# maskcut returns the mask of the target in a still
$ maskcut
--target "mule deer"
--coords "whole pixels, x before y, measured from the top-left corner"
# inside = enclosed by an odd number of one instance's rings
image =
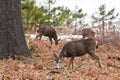
[[[56,63],[56,68],[59,68],[62,60],[64,59],[62,58],[69,57],[71,58],[69,64],[69,69],[72,64],[72,70],[73,68],[73,61],[75,57],[82,56],[88,53],[88,54],[94,58],[95,59],[96,59],[99,65],[99,67],[102,67],[100,63],[99,58],[96,54],[95,56],[95,51],[97,47],[97,44],[95,40],[93,39],[83,39],[75,41],[71,41],[67,43],[66,43],[62,49],[61,53],[60,53],[58,57],[56,54],[54,54]]]
[[[39,26],[36,30],[36,32],[39,34],[35,37],[37,38],[40,37],[40,41],[43,35],[49,37],[49,39],[52,45],[52,37],[54,40],[56,45],[59,43],[57,42],[61,39],[58,39],[56,32],[56,31],[53,27],[49,26]]]
[[[82,34],[83,38],[91,38],[95,37],[95,32],[93,31],[89,28],[86,28],[81,31],[81,36]]]

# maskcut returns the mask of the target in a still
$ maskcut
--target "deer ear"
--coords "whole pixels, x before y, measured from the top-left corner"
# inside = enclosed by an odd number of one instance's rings
[[[60,38],[56,41],[60,41],[62,39]]]
[[[54,52],[54,60],[57,61],[58,57]]]

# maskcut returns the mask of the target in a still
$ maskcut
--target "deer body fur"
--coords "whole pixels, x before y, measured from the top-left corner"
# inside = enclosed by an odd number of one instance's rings
[[[59,40],[58,39],[56,31],[53,27],[49,26],[40,26],[36,29],[38,30],[36,32],[39,34],[35,37],[38,38],[39,36],[41,41],[42,36],[47,36],[49,39],[52,45],[52,39],[54,39],[56,45],[57,45]]]
[[[96,54],[95,56],[95,51],[98,46],[97,45],[95,40],[93,39],[80,39],[82,40],[73,41],[69,42],[64,45],[60,54],[59,55],[58,57],[55,53],[54,55],[56,59],[56,67],[59,68],[60,66],[60,64],[63,58],[68,57],[72,58],[70,59],[69,68],[72,63],[72,70],[73,68],[73,61],[75,57],[82,56],[86,54],[88,54],[98,61],[99,66],[101,67],[101,65],[99,61],[99,58]]]

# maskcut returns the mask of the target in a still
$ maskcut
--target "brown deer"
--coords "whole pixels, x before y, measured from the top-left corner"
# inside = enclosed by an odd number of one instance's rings
[[[64,59],[62,58],[69,57],[71,58],[69,64],[69,69],[72,64],[72,70],[73,68],[73,61],[75,57],[82,56],[86,54],[88,54],[98,61],[99,67],[102,67],[100,63],[99,58],[96,54],[95,56],[95,51],[97,47],[97,44],[95,40],[93,39],[83,39],[75,41],[71,41],[67,43],[66,43],[62,49],[61,53],[60,53],[58,57],[56,54],[54,54],[56,63],[56,68],[59,68],[62,60]]]
[[[57,42],[61,39],[58,39],[56,32],[56,31],[53,27],[49,26],[41,26],[37,27],[36,32],[39,34],[35,37],[38,38],[39,36],[41,41],[42,36],[47,36],[49,39],[51,43],[52,46],[52,39],[54,39],[56,45],[59,43]]]
[[[82,29],[81,34],[83,37],[84,38],[94,38],[95,36],[95,32],[93,31],[89,28],[84,28],[86,29]]]

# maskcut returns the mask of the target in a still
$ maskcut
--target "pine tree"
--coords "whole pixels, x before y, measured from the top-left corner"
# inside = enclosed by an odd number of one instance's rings
[[[15,58],[15,56],[20,55],[27,57],[31,57],[30,53],[25,40],[24,32],[22,23],[21,14],[21,0],[0,0],[0,59],[6,58],[10,57]]]

